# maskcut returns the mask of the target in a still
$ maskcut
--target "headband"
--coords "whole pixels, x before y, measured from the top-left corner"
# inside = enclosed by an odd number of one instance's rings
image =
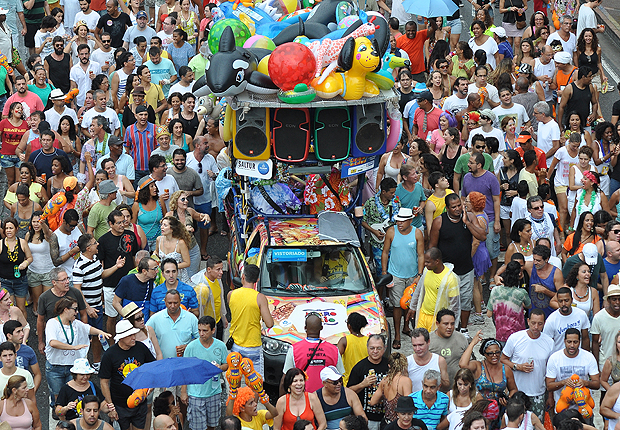
[[[583,173],[583,176],[587,178],[593,182],[598,185],[599,182],[594,173],[590,171],[587,171]]]
[[[486,350],[491,346],[496,345],[502,350],[502,347],[500,343],[495,339],[490,339],[486,341],[483,348],[483,350],[486,354]]]
[[[5,296],[9,294],[8,290],[4,289],[6,288],[1,288],[0,291],[0,300],[2,300]]]

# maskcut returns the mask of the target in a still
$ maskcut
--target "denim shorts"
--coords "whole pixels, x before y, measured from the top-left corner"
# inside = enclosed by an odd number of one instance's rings
[[[27,277],[23,276],[16,279],[10,279],[0,278],[0,282],[3,288],[4,288],[13,296],[20,298],[25,298],[28,292],[28,284]]]
[[[0,154],[0,165],[4,168],[19,167],[21,163],[19,157],[15,155],[8,155]]]
[[[451,27],[451,34],[461,34],[462,30],[462,23],[460,18],[458,18],[453,20],[449,20],[446,22],[447,26]]]
[[[211,216],[212,206],[211,207],[211,202],[207,203],[201,204],[195,204],[195,210],[201,213],[205,213]],[[211,223],[206,224],[206,225],[202,222],[198,222],[198,227],[202,229],[209,229],[211,225]]]
[[[28,268],[27,271],[28,284],[30,288],[37,287],[42,285],[45,287],[52,287],[51,278],[49,272],[44,274],[35,273]]]
[[[232,352],[238,352],[245,358],[249,358],[254,363],[254,367],[257,372],[264,378],[264,361],[262,345],[255,347],[242,347],[234,343],[231,349]]]

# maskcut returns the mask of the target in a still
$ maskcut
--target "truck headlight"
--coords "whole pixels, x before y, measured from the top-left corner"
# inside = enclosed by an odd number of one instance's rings
[[[263,345],[263,349],[267,352],[271,354],[286,354],[291,346],[289,343],[281,341],[268,337],[263,336],[262,341]]]

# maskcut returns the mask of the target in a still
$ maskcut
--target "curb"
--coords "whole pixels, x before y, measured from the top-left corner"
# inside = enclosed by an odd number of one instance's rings
[[[606,9],[602,6],[598,6],[594,10],[599,22],[605,25],[606,29],[605,34],[609,36],[613,41],[616,44],[620,46],[620,23],[609,14]]]

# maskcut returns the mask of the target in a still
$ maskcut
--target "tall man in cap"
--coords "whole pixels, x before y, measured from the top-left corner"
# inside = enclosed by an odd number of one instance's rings
[[[546,153],[541,149],[537,147],[533,146],[533,141],[531,133],[528,131],[522,131],[518,136],[516,140],[519,146],[515,149],[523,159],[524,151],[533,150],[536,152],[537,160],[537,169],[539,173],[542,172],[546,173],[547,164],[546,159]]]
[[[156,31],[152,27],[148,26],[148,14],[144,11],[139,11],[136,16],[136,25],[133,25],[127,29],[123,36],[123,47],[128,50],[132,49],[136,46],[133,42],[136,37],[141,36],[145,37],[148,46],[150,44],[151,38],[157,35]]]
[[[439,128],[439,117],[444,112],[433,104],[433,97],[431,91],[423,91],[418,98],[418,109],[416,109],[411,126],[411,133],[414,139],[419,138],[426,139],[428,134]]]
[[[413,398],[410,396],[400,396],[397,401],[397,405],[395,410],[397,418],[385,427],[385,430],[408,430],[416,427],[422,430],[427,430],[428,428],[422,419],[414,418],[417,409],[414,404]]]
[[[97,240],[109,230],[108,221],[108,217],[117,205],[115,201],[118,189],[113,180],[103,180],[99,185],[99,193],[100,201],[96,203],[91,209],[88,216],[87,233],[94,235],[95,240]]]
[[[145,428],[147,411],[147,401],[143,402],[136,407],[131,409],[127,407],[127,399],[133,393],[133,389],[127,385],[123,384],[124,379],[131,370],[144,364],[155,360],[149,349],[141,342],[136,342],[135,335],[140,331],[127,320],[123,319],[116,324],[115,344],[108,349],[103,355],[99,374],[102,394],[105,398],[109,411],[108,415],[111,420],[118,420],[121,430],[128,430],[132,425],[134,429],[141,430]]]
[[[328,430],[332,430],[339,429],[339,425],[341,418],[350,415],[361,416],[367,420],[364,410],[356,393],[352,390],[343,386],[343,375],[335,366],[328,366],[321,370],[320,374],[320,378],[323,383],[323,387],[317,390],[316,392],[326,417]],[[346,397],[342,402],[342,396]]]
[[[424,236],[421,230],[412,226],[413,214],[411,208],[401,208],[395,218],[396,228],[392,226],[386,231],[382,255],[382,276],[389,272],[393,277],[393,286],[389,291],[390,299],[394,306],[393,313],[395,335],[392,347],[399,350],[401,346],[400,337],[400,326],[402,314],[402,309],[399,304],[406,288],[419,279],[424,268]],[[407,327],[406,333],[410,332]]]
[[[50,125],[51,130],[57,130],[61,118],[66,115],[71,117],[76,125],[78,124],[78,119],[75,110],[66,107],[65,99],[65,95],[61,89],[57,88],[51,91],[49,99],[53,102],[53,107],[44,112],[46,120]],[[79,156],[81,154],[72,154],[75,156]]]
[[[137,188],[138,181],[149,173],[148,170],[150,156],[155,147],[155,141],[156,137],[155,130],[155,124],[148,122],[148,110],[146,106],[141,105],[136,108],[135,117],[136,115],[136,122],[127,128],[124,139],[127,152],[134,160],[135,174],[134,186]]]
[[[108,152],[104,157],[100,157],[97,163],[97,169],[103,168],[103,161],[111,160],[114,164],[118,175],[123,175],[133,182],[135,178],[135,170],[134,161],[130,155],[123,150],[123,141],[117,136],[107,134],[102,127],[98,127],[98,131],[96,136],[96,140],[103,138],[107,145],[103,145],[108,148]],[[94,119],[93,124],[98,123],[97,119]]]
[[[557,69],[556,73],[552,81],[557,90],[557,101],[560,105],[563,92],[567,85],[568,85],[577,79],[577,67],[571,64],[572,56],[566,52],[558,52],[554,54],[553,59]]]

